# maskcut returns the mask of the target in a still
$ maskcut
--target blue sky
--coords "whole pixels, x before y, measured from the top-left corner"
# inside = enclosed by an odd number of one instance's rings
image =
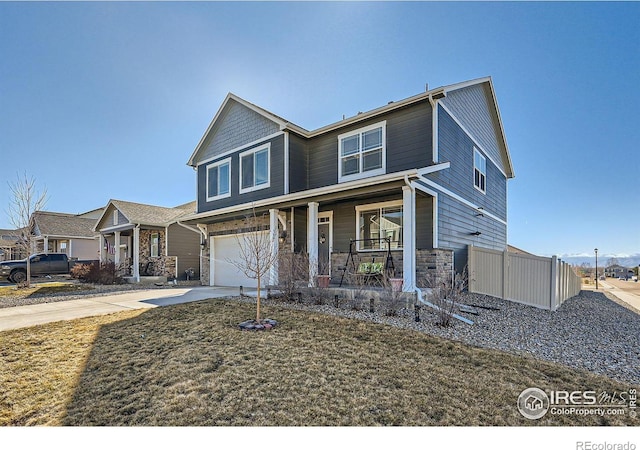
[[[423,91],[426,83],[435,87],[487,76],[492,76],[517,178],[509,181],[509,243],[537,254],[592,254],[595,246],[601,255],[640,254],[640,211],[638,207],[640,170],[640,3],[482,3],[381,3],[292,3],[150,2],[60,3],[0,2],[0,186],[25,171],[49,192],[48,210],[77,213],[103,206],[112,198],[171,207],[195,199],[195,172],[185,164],[227,93],[234,93],[310,130]],[[10,227],[5,213],[10,196],[0,195],[0,228]]]

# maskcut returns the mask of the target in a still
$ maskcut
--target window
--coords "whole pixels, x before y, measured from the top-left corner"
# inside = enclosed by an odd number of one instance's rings
[[[240,154],[240,171],[241,175],[240,186],[240,193],[250,192],[254,190],[266,188],[270,186],[270,144],[268,145],[247,151]]]
[[[159,233],[152,233],[150,239],[150,256],[153,257],[159,257]]]
[[[403,239],[403,216],[402,201],[396,201],[377,204],[360,206],[356,207],[358,245],[357,246],[357,251],[368,250],[387,250],[385,239],[389,239],[391,249],[402,249]]]
[[[113,225],[117,225],[118,223],[118,210],[114,210],[113,213]]]
[[[385,156],[386,122],[382,122],[351,132],[339,135],[338,156],[339,182],[351,180],[385,173]]]
[[[484,193],[486,192],[486,159],[478,150],[474,148],[474,185],[476,188]]]
[[[230,185],[231,171],[230,158],[221,161],[219,161],[209,165],[206,167],[207,187],[207,201],[210,201],[231,196]]]

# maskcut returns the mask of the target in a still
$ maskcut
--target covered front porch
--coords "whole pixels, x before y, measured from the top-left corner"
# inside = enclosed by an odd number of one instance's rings
[[[166,229],[162,228],[143,227],[139,225],[128,225],[122,227],[100,230],[100,262],[110,262],[114,263],[119,274],[130,282],[140,282],[146,279],[152,281],[162,281],[177,278],[177,257],[166,255]]]
[[[278,262],[271,267],[265,284],[275,287],[280,286],[292,277],[293,265],[289,260],[296,256],[294,277],[309,286],[324,285],[328,276],[332,287],[345,287],[362,284],[375,288],[396,279],[400,279],[403,292],[414,292],[416,287],[425,286],[426,276],[450,277],[453,266],[452,252],[433,248],[435,240],[437,198],[401,179],[391,182],[363,188],[327,193],[295,201],[266,205],[260,208],[210,216],[198,222],[198,226],[207,237],[203,250],[202,282],[207,285],[252,287],[253,283],[234,268],[232,259],[237,257],[238,236],[250,232],[263,233],[267,236],[271,250],[279,255]],[[243,214],[254,214],[258,220],[257,226],[248,230]]]

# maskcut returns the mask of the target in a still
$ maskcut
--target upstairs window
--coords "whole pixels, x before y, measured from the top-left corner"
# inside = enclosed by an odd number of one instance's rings
[[[211,164],[206,167],[207,185],[207,201],[210,201],[222,198],[229,197],[231,192],[230,188],[231,168],[230,164],[232,159],[228,158],[228,159]]]
[[[381,122],[376,124],[347,133],[342,134],[338,136],[338,154],[339,182],[347,181],[386,173],[385,172],[385,156],[386,122]]]
[[[478,150],[474,148],[474,186],[479,190],[484,193],[486,193],[486,159]]]
[[[241,175],[240,186],[240,193],[248,192],[269,187],[270,185],[270,145],[267,145],[241,153],[240,156],[240,171]]]

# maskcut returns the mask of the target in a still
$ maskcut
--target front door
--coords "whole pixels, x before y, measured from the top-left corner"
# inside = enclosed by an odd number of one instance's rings
[[[323,212],[318,214],[318,275],[331,275],[331,260],[330,256],[332,251],[332,212]]]

